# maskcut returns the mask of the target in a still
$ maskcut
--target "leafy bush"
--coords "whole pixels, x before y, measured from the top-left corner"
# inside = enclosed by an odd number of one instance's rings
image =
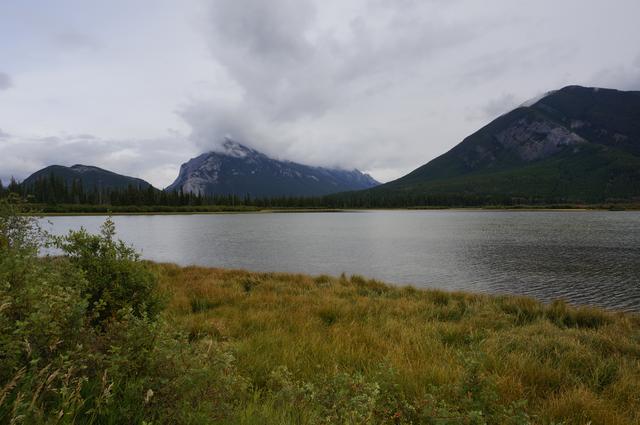
[[[39,228],[34,218],[19,215],[19,205],[2,202],[0,206],[0,354],[0,421],[31,423],[44,422],[53,405],[60,409],[55,412],[62,419],[80,409],[79,392],[86,377],[80,372],[86,368],[86,363],[74,361],[81,353],[82,342],[86,335],[86,301],[81,295],[81,290],[86,284],[82,273],[68,264],[64,259],[46,261],[37,259],[38,250],[45,242],[45,235]]]
[[[56,238],[55,245],[63,251],[72,264],[84,272],[86,279],[92,283],[84,288],[83,295],[87,297],[91,311],[95,316],[93,322],[97,323],[113,317],[119,311],[124,308],[130,308],[135,316],[154,318],[160,310],[161,304],[156,288],[157,278],[149,268],[140,261],[139,255],[134,249],[123,242],[115,240],[115,224],[109,217],[102,226],[100,235],[89,234],[85,229],[70,232],[67,236]]]
[[[161,305],[157,293],[157,277],[132,248],[114,239],[115,231],[112,220],[107,220],[100,235],[90,235],[83,230],[53,240],[40,230],[34,218],[20,215],[19,207],[4,202],[0,204],[0,423],[46,424],[139,423],[152,420],[167,423],[202,423],[205,418],[225,418],[246,391],[247,383],[234,371],[234,358],[205,339],[191,345],[185,336],[172,330],[158,315]],[[38,258],[39,250],[50,243],[62,249],[62,256]],[[194,407],[189,403],[194,400],[205,400]]]

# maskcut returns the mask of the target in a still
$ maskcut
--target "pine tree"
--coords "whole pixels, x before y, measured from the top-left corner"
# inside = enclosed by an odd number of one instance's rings
[[[14,177],[11,177],[9,186],[8,187],[8,192],[11,193],[19,194],[20,195],[22,191],[21,190],[20,186],[17,182]]]

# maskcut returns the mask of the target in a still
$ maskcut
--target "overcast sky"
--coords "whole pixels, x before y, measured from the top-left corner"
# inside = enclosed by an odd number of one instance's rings
[[[161,188],[173,182],[181,162],[214,148],[226,135],[275,157],[309,164],[362,169],[383,182],[397,178],[445,152],[492,119],[540,93],[574,84],[640,91],[640,0],[513,1],[439,0],[167,0],[1,0],[0,5],[0,178],[6,183],[11,175],[21,180],[45,165],[83,163],[142,178]]]

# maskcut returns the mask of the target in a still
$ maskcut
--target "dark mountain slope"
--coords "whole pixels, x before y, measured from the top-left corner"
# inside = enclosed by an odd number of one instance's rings
[[[388,199],[423,199],[429,196],[450,196],[495,199],[520,199],[544,202],[601,202],[609,200],[630,200],[640,197],[640,92],[624,92],[615,90],[570,86],[551,93],[529,106],[522,106],[498,118],[468,137],[448,152],[401,178],[365,192],[348,194],[349,198]]]
[[[126,189],[130,186],[139,189],[145,189],[150,188],[151,184],[141,179],[122,175],[96,167],[77,164],[70,167],[55,165],[46,167],[34,173],[23,181],[23,186],[28,187],[35,185],[38,180],[45,179],[50,179],[52,175],[57,179],[62,179],[69,188],[74,184],[80,183],[84,190],[103,189],[114,189],[121,190]]]

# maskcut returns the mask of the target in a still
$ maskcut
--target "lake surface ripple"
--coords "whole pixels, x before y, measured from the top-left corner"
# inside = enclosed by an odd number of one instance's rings
[[[586,304],[640,312],[640,212],[574,211],[443,211],[379,211],[328,213],[302,213],[118,216],[114,217],[119,237],[139,249],[145,258],[161,262],[266,271],[298,272],[312,274],[359,274],[397,284],[411,284],[419,287],[492,293],[529,295],[545,301],[561,298],[575,304]],[[59,235],[81,226],[96,233],[105,216],[75,216],[70,217],[51,217],[43,219],[44,227]]]

